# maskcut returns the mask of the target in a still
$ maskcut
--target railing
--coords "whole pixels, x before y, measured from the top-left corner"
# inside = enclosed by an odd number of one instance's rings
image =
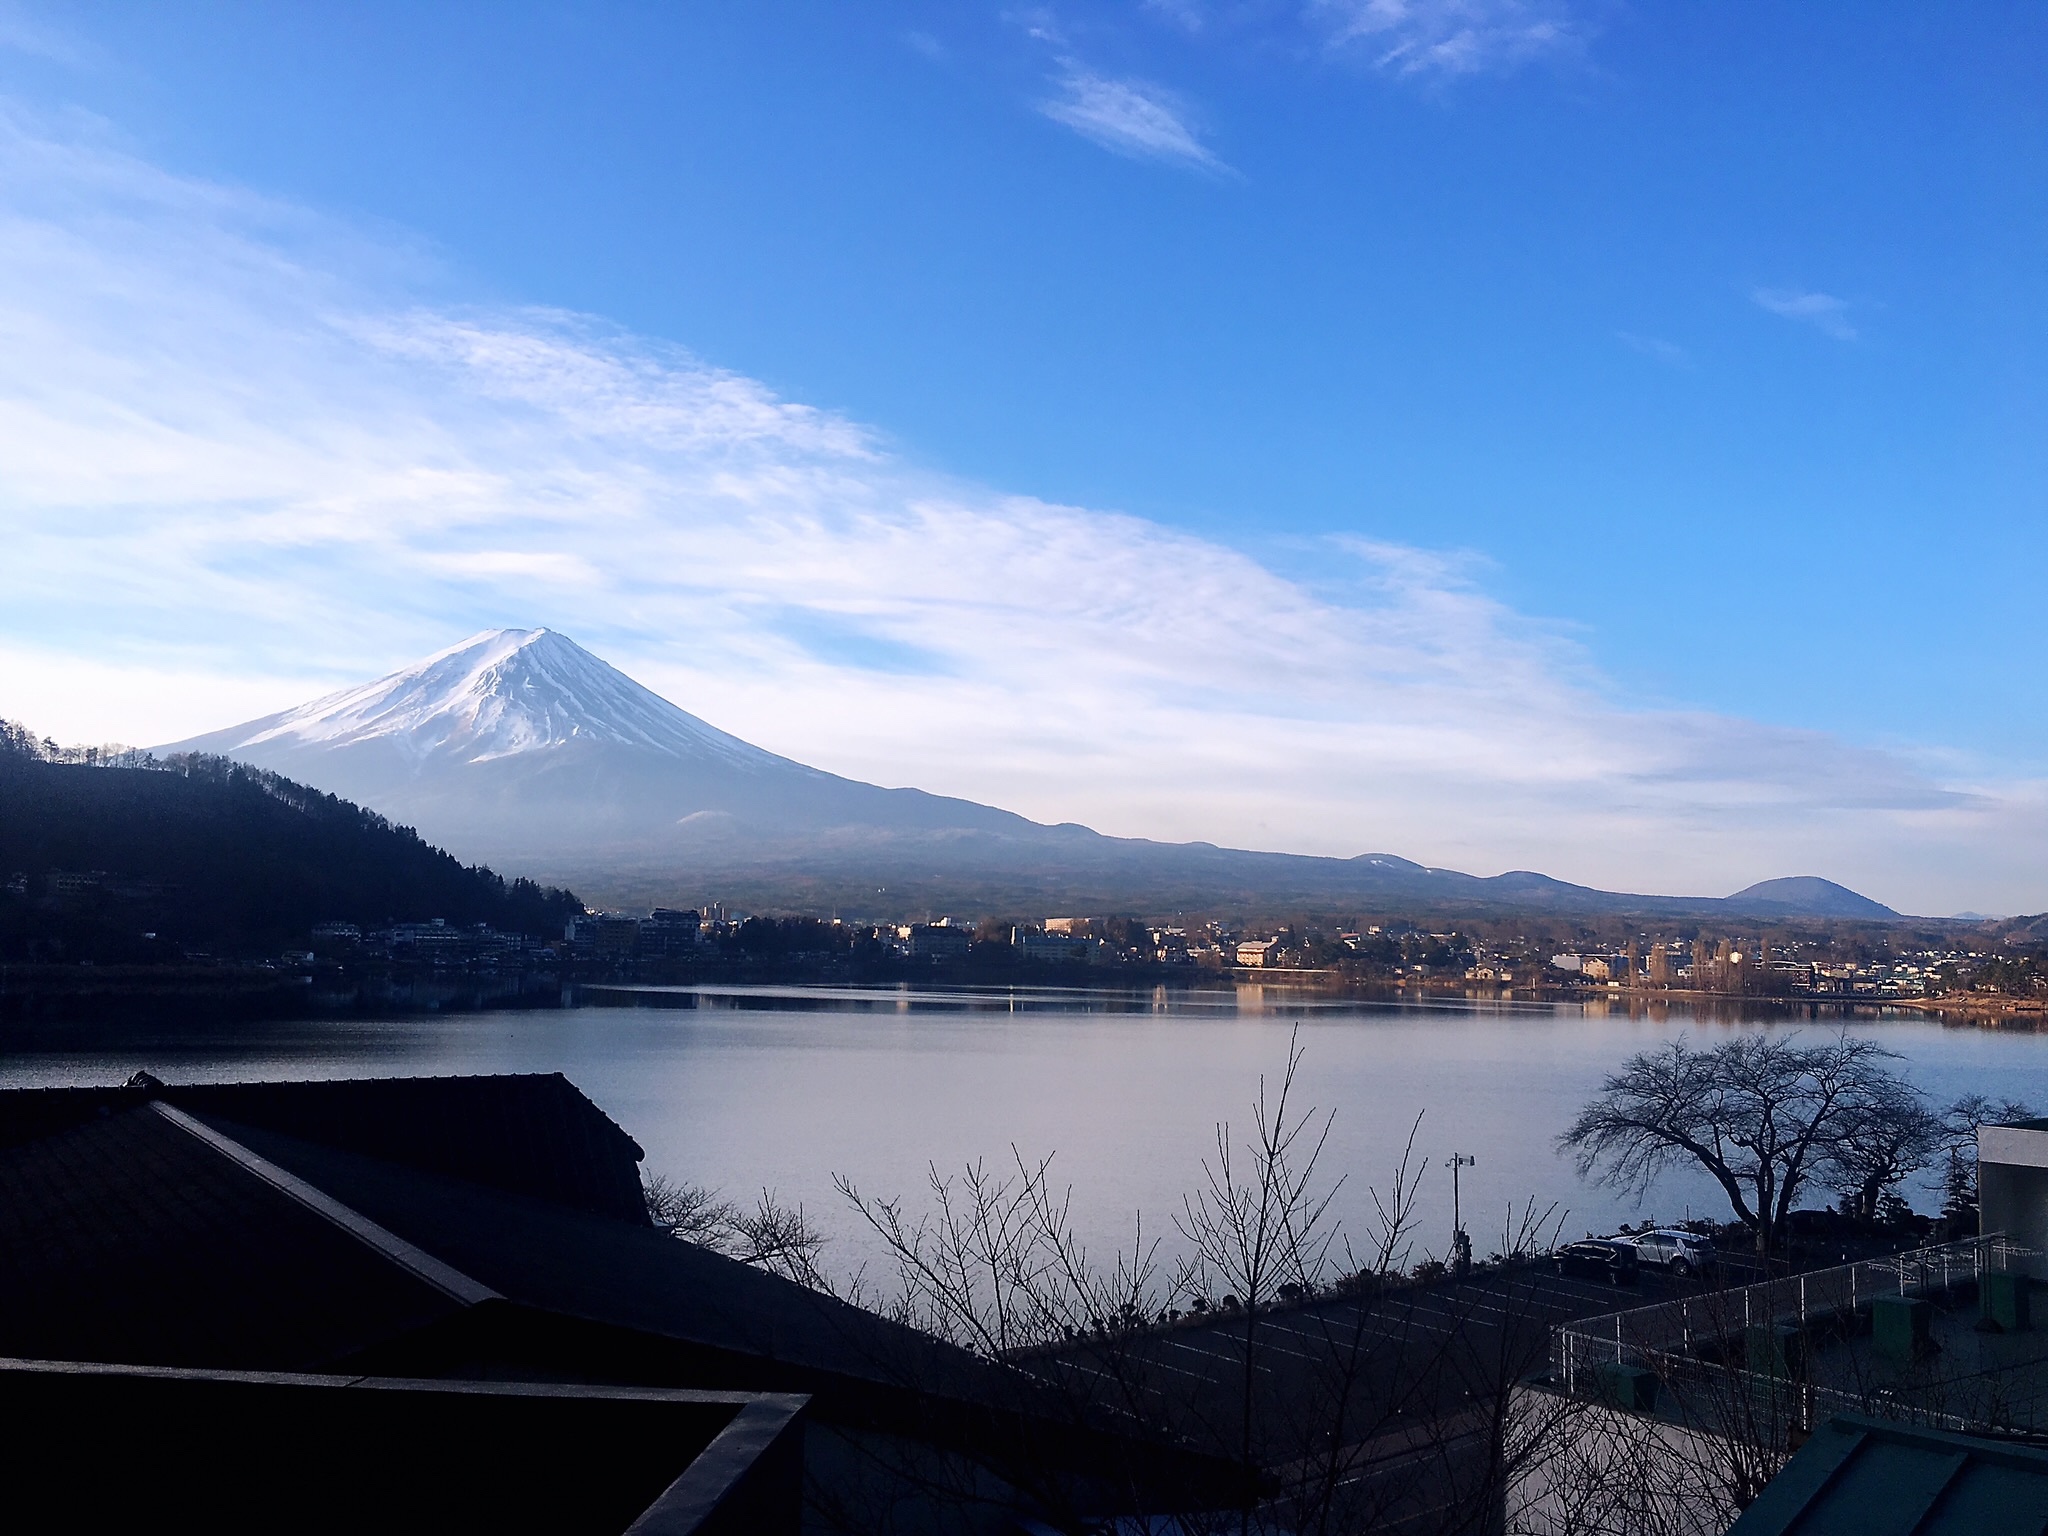
[[[2037,1431],[2043,1426],[2034,1395],[1982,1390],[1987,1384],[1977,1379],[1923,1381],[1906,1391],[1869,1381],[1835,1386],[1674,1353],[1645,1351],[1636,1362],[1658,1379],[1659,1391],[1651,1412],[1688,1428],[1756,1444],[1793,1448],[1793,1431],[1808,1433],[1832,1416],[1847,1413],[1884,1418],[1952,1432]],[[1584,1378],[1577,1396],[1616,1401],[1608,1391],[1586,1391]]]
[[[1552,1328],[1552,1378],[1560,1390],[1573,1392],[1589,1370],[1604,1366],[1668,1366],[1671,1356],[1699,1360],[1705,1354],[1724,1354],[1759,1325],[1796,1327],[1803,1334],[1815,1321],[1850,1318],[1879,1295],[1920,1296],[1978,1282],[1985,1273],[2012,1269],[2035,1252],[1995,1233],[1943,1245],[1900,1252],[1824,1270],[1803,1273],[1558,1324]]]

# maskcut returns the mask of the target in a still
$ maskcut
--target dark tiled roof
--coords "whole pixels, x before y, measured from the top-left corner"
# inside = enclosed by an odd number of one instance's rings
[[[1105,1499],[1125,1498],[1141,1482],[1158,1498],[1201,1501],[1234,1496],[1240,1482],[1234,1467],[1159,1441],[1061,1398],[1046,1383],[824,1295],[669,1236],[508,1193],[488,1190],[222,1121],[217,1126],[242,1144],[499,1294],[502,1300],[476,1309],[457,1326],[467,1339],[414,1338],[356,1362],[364,1369],[412,1374],[474,1367],[479,1360],[516,1375],[541,1367],[570,1377],[804,1393],[823,1420],[964,1448],[1019,1469],[1058,1466],[1077,1476],[1099,1478]]]
[[[391,1336],[417,1329],[453,1314],[456,1304],[140,1104],[0,1152],[0,1356],[253,1369],[315,1368]]]
[[[1845,1414],[1819,1429],[1730,1529],[1729,1536],[2040,1536],[2048,1527],[2048,1451]]]
[[[118,1111],[146,1103],[154,1089],[131,1084],[123,1086],[0,1090],[0,1148],[22,1145]]]
[[[561,1074],[187,1086],[168,1090],[166,1096],[181,1108],[418,1168],[536,1197],[644,1226],[648,1223],[637,1165],[644,1154],[638,1144]]]
[[[989,1445],[1014,1458],[1025,1445],[1047,1446],[1081,1477],[1137,1475],[1103,1460],[1106,1442],[1051,1398],[1045,1384],[916,1332],[621,1217],[633,1144],[561,1078],[276,1085],[160,1090],[160,1085],[48,1096],[0,1094],[0,1355],[377,1375],[539,1375],[552,1379],[809,1392],[821,1416],[929,1443]],[[1140,1452],[1159,1487],[1222,1486],[1235,1472],[1157,1444]],[[549,1177],[544,1154],[584,1135],[581,1169],[564,1182]],[[514,1162],[508,1175],[459,1144],[464,1121],[482,1122],[481,1140]]]
[[[140,1080],[117,1088],[0,1091],[0,1147],[17,1145],[159,1095],[189,1112],[217,1116],[414,1167],[533,1196],[647,1226],[637,1164],[643,1155],[639,1145],[561,1074],[550,1074],[169,1086]]]
[[[669,1236],[647,1224],[638,1201],[636,1146],[561,1076],[537,1076],[0,1092],[0,1354],[270,1369],[321,1369],[342,1355],[384,1352],[423,1326],[447,1324],[460,1307],[148,1107],[154,1095],[520,1307],[674,1342],[733,1363],[725,1381],[755,1386],[909,1385],[967,1398],[1013,1397],[1028,1384],[914,1331]],[[636,1225],[623,1217],[618,1175],[631,1176]],[[557,1178],[548,1161],[571,1165]]]
[[[1016,1376],[877,1316],[670,1236],[498,1190],[490,1190],[213,1117],[203,1117],[227,1135],[520,1306],[684,1343],[751,1361],[750,1381],[758,1387],[830,1392],[824,1376],[873,1384],[906,1385],[968,1397],[1014,1399],[1029,1386]]]

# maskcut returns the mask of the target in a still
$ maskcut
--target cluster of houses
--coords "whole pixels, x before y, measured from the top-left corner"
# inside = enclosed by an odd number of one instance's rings
[[[1616,951],[1552,953],[1547,962],[1553,977],[1618,988],[1641,987],[1699,992],[1820,997],[1920,998],[1946,990],[1952,978],[1979,956],[1962,950],[1931,950],[1864,962],[1799,953],[1800,946],[1773,945],[1770,941],[1701,937],[1628,945]],[[1496,975],[1505,967],[1493,961]],[[1475,973],[1474,979],[1496,979]]]
[[[311,929],[308,949],[284,953],[285,962],[306,965],[376,961],[403,968],[486,970],[556,963],[563,947],[549,940],[498,930],[483,924],[462,926],[435,919],[423,922],[394,924],[370,930],[349,922],[324,922]]]
[[[994,932],[949,917],[899,924],[810,923],[829,949],[935,964],[963,961],[980,946],[1007,947],[1011,959],[1064,967],[1162,966],[1270,972],[1340,969],[1348,974],[1385,974],[1396,979],[1500,987],[1570,987],[1812,997],[1918,998],[1948,990],[1976,957],[1964,951],[1933,951],[1858,962],[1766,940],[1708,937],[1657,939],[1598,949],[1554,950],[1527,939],[1487,940],[1396,925],[1321,935],[1234,933],[1220,926],[1146,926],[1131,922],[1056,916]],[[308,948],[283,955],[288,966],[381,964],[400,970],[482,973],[545,970],[587,972],[703,959],[745,947],[746,915],[715,906],[704,909],[656,908],[645,915],[590,911],[569,919],[559,937],[539,937],[435,920],[368,929],[344,921],[314,927]]]

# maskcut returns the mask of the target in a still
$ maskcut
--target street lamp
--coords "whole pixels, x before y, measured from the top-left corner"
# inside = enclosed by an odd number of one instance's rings
[[[1461,1274],[1470,1266],[1470,1241],[1462,1226],[1460,1191],[1460,1172],[1464,1166],[1476,1166],[1476,1155],[1455,1154],[1444,1162],[1453,1171],[1454,1213],[1454,1231],[1452,1247],[1452,1268]]]

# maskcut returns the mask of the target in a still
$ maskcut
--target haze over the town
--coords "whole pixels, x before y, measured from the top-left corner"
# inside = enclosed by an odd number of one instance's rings
[[[1818,872],[1904,912],[2048,908],[2048,735],[2039,662],[2047,439],[2043,17],[2025,8],[1673,11],[1484,0],[1462,4],[1163,5],[1035,10],[778,6],[414,11],[318,5],[247,11],[8,7],[0,23],[0,461],[9,557],[0,569],[0,714],[65,740],[172,741],[289,707],[497,627],[560,629],[697,716],[800,763],[1125,835],[1345,856],[1376,849],[1484,875],[1521,867],[1616,890],[1726,893],[1766,877]]]

